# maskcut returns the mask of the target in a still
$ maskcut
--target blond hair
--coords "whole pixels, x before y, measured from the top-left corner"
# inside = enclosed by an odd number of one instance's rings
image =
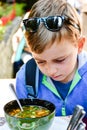
[[[31,33],[27,31],[26,30],[25,35],[28,45],[30,46],[31,50],[32,51],[36,53],[40,53],[44,51],[45,47],[49,44],[51,45],[56,40],[58,40],[58,44],[60,42],[63,37],[67,37],[73,41],[75,41],[80,36],[81,32],[81,25],[79,15],[75,9],[70,4],[65,1],[67,0],[40,0],[34,4],[30,12],[29,18],[35,17],[39,17],[54,16],[67,16],[69,18],[69,22],[72,24],[65,23],[67,24],[63,24],[62,28],[59,31],[55,32],[50,31],[45,28],[43,24],[40,24],[39,28],[36,33]],[[78,25],[79,29],[78,29],[71,25],[71,24],[76,25]]]

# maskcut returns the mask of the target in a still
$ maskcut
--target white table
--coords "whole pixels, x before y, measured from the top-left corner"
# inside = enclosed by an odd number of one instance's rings
[[[4,116],[4,113],[3,108],[5,104],[13,99],[15,99],[15,97],[13,93],[11,91],[9,85],[11,83],[13,83],[15,87],[15,79],[0,79],[0,117]]]
[[[15,99],[15,97],[11,90],[10,91],[9,84],[12,83],[13,83],[15,87],[15,79],[0,79],[0,118],[3,117],[4,117],[4,113],[3,108],[6,103],[14,99]],[[66,130],[68,124],[70,119],[69,118],[69,117],[64,118],[60,117],[55,117],[53,124],[50,129],[51,130]],[[10,130],[10,129],[5,121],[4,125],[0,126],[0,130]]]

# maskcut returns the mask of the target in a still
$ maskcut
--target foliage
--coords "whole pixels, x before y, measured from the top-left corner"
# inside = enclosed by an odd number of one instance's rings
[[[3,38],[3,34],[5,33],[6,27],[4,26],[0,26],[0,42]]]
[[[0,7],[0,17],[5,16],[6,16],[11,13],[11,12],[14,8],[16,11],[16,15],[19,16],[23,14],[24,12],[25,14],[24,9],[24,8],[26,4],[24,3],[19,3],[21,4],[17,3],[15,4],[4,4],[1,6]]]
[[[18,4],[17,2],[15,6],[16,11],[16,15],[19,16],[23,15],[25,13],[24,8],[26,5],[27,4],[22,3]]]
[[[11,13],[14,8],[16,12],[16,16],[21,16],[25,13],[24,8],[26,6],[25,3],[19,3],[21,4],[17,3],[15,5],[11,4],[6,4],[0,5],[0,18],[4,16],[5,17],[7,17],[10,13],[11,15]],[[9,22],[4,26],[0,26],[0,41],[4,40],[3,39],[6,28],[8,25],[9,24],[11,24],[11,21]]]

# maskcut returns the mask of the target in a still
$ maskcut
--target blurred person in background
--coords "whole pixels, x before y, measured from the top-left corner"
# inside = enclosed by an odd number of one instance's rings
[[[21,22],[19,27],[16,33],[13,35],[12,40],[13,53],[11,61],[13,65],[13,78],[15,78],[16,74],[22,65],[28,61],[30,58],[31,60],[32,55],[31,57],[31,54],[29,50],[29,47],[27,46],[26,41],[24,36],[23,31],[24,30],[22,22]],[[23,20],[24,19],[27,18],[29,14],[29,12],[27,12],[24,16]]]
[[[81,10],[84,4],[87,3],[87,0],[65,0],[74,7],[75,7],[75,8],[80,15],[81,11]]]

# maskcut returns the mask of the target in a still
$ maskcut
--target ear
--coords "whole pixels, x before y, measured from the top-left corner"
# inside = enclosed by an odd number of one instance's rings
[[[80,37],[78,41],[78,53],[80,53],[83,49],[85,42],[85,37]]]

